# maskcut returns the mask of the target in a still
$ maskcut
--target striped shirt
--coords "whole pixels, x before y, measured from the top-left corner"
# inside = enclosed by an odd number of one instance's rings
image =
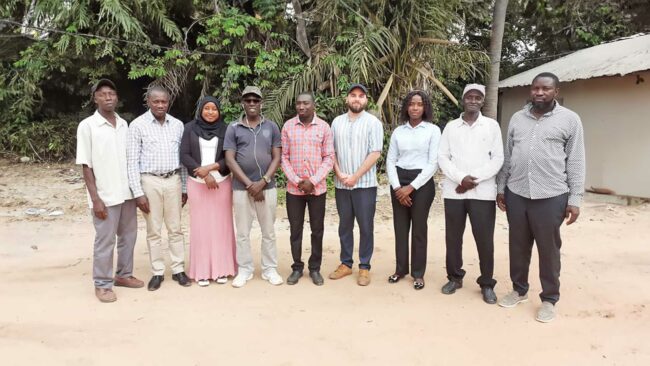
[[[332,169],[334,156],[333,137],[330,127],[326,122],[314,115],[313,121],[307,125],[303,124],[297,116],[285,122],[282,131],[282,168],[287,178],[287,191],[294,195],[305,195],[296,185],[302,180],[309,179],[314,186],[314,195],[321,195],[327,191],[326,177]]]
[[[515,194],[531,199],[541,199],[555,197],[569,192],[568,205],[579,207],[583,198],[585,177],[585,157],[584,138],[582,122],[577,114],[555,102],[555,108],[537,120],[530,110],[530,103],[512,116],[507,134],[504,163],[497,179],[499,193],[503,193],[506,187]]]
[[[438,161],[441,169],[445,175],[442,192],[445,199],[469,199],[494,201],[497,193],[496,177],[502,166],[504,158],[501,130],[497,121],[484,116],[480,112],[477,119],[471,126],[460,117],[448,123],[443,131],[439,150]],[[479,184],[474,188],[460,194],[455,191],[456,187],[461,183],[464,177],[469,175],[476,177]]]
[[[332,124],[332,130],[334,141],[334,147],[339,168],[342,173],[350,175],[354,174],[360,167],[369,154],[373,152],[381,152],[383,145],[383,127],[381,122],[374,116],[364,110],[355,121],[350,121],[348,114],[346,113],[335,118]],[[354,187],[347,187],[335,176],[335,187],[339,189],[345,189],[368,188],[377,186],[376,169],[376,164],[372,164],[374,165],[359,179]]]
[[[397,172],[397,167],[409,170],[422,170],[410,184],[416,190],[431,180],[438,167],[437,157],[438,151],[438,146],[441,134],[439,127],[429,122],[423,121],[413,128],[408,122],[396,128],[391,135],[390,143],[386,159],[386,171],[388,176],[389,182],[393,189],[399,188],[400,184]]]
[[[182,193],[186,192],[187,171],[180,163],[180,154],[179,149],[184,127],[182,122],[168,114],[164,123],[162,124],[156,120],[150,110],[133,120],[129,128],[127,146],[128,176],[130,188],[136,198],[144,195],[141,184],[140,175],[144,173],[162,174],[180,169],[182,185]]]

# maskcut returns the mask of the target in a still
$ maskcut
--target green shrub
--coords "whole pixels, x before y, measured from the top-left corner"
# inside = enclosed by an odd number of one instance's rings
[[[77,116],[66,115],[57,118],[19,124],[6,124],[0,128],[0,145],[3,150],[8,151],[20,156],[26,156],[36,161],[62,161],[74,157],[76,149],[76,131],[79,121]]]

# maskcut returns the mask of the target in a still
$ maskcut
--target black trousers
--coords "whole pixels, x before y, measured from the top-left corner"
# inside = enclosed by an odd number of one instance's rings
[[[422,278],[425,274],[427,258],[428,232],[427,218],[435,196],[435,183],[432,179],[411,194],[412,206],[408,207],[401,205],[397,199],[393,190],[391,188],[391,199],[393,211],[393,218],[395,237],[396,265],[395,273],[399,275],[405,275],[409,273],[409,231],[411,235],[411,264],[410,273],[413,278]],[[408,186],[422,170],[408,170],[397,167],[398,176],[401,186]]]
[[[565,217],[565,212],[568,202],[568,193],[550,198],[532,200],[513,193],[506,189],[505,195],[507,210],[507,216],[510,228],[509,233],[510,275],[513,284],[513,289],[521,295],[526,294],[529,288],[528,278],[533,242],[537,244],[539,260],[539,272],[542,289],[540,296],[541,300],[550,302],[554,304],[559,300],[559,293],[560,283],[559,279],[561,266],[560,255],[561,242],[560,227]]]
[[[287,192],[286,199],[286,205],[288,218],[290,225],[290,240],[293,262],[292,269],[300,271],[304,270],[304,264],[301,259],[302,249],[302,241],[305,211],[306,206],[308,208],[311,232],[311,254],[308,263],[308,267],[309,271],[319,271],[321,266],[324,228],[324,222],[326,203],[326,193],[317,196],[311,195],[293,195]]]
[[[477,278],[477,283],[482,287],[494,288],[496,282],[493,277],[494,267],[494,235],[496,208],[495,201],[468,199],[444,199],[446,238],[446,263],[447,277],[450,281],[461,282],[466,272],[462,269],[463,263],[462,253],[463,237],[466,225],[466,218],[469,216],[473,234],[478,251],[481,275]]]

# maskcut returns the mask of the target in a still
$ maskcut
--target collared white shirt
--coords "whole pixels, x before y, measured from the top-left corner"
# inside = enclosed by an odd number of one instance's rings
[[[450,199],[460,199],[495,200],[497,192],[496,176],[501,168],[504,160],[502,139],[500,127],[497,121],[484,116],[480,112],[477,119],[471,126],[460,117],[448,123],[443,131],[438,154],[439,165],[445,176],[443,183],[443,198]],[[463,178],[469,175],[477,178],[478,186],[462,194],[455,193],[456,187],[461,183]]]
[[[128,130],[127,122],[116,114],[116,124],[114,128],[98,111],[81,121],[77,130],[77,141],[76,164],[85,165],[93,169],[98,195],[107,207],[120,204],[127,200],[132,199],[133,195],[129,187],[127,173],[127,162],[126,149]],[[88,193],[88,206],[92,208],[92,201]]]
[[[147,112],[134,119],[129,128],[129,136],[127,144],[128,175],[129,183],[135,197],[139,197],[144,195],[141,184],[140,173],[146,173],[163,174],[177,169],[181,170],[182,192],[186,193],[186,185],[187,171],[180,163],[180,144],[185,125],[179,120],[168,114],[164,123],[158,122],[149,109]]]
[[[390,185],[393,189],[397,189],[400,185],[396,167],[409,170],[414,170],[418,169],[422,170],[418,175],[410,184],[413,188],[418,189],[432,179],[433,176],[438,168],[437,156],[438,152],[438,145],[440,140],[441,134],[439,127],[429,122],[423,121],[413,128],[408,122],[396,128],[392,134],[386,160],[386,169]]]

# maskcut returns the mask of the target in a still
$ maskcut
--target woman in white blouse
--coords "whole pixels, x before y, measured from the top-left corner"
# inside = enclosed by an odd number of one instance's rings
[[[401,125],[394,130],[391,137],[386,163],[386,169],[391,189],[396,255],[396,271],[387,279],[391,283],[395,283],[410,273],[414,280],[413,285],[416,290],[424,288],[424,276],[426,268],[428,227],[427,222],[429,211],[435,196],[435,184],[432,178],[437,169],[437,152],[441,133],[439,128],[431,122],[433,115],[433,109],[428,95],[424,91],[416,90],[410,92],[403,100],[400,115]],[[411,237],[411,265],[409,270],[409,232]]]
[[[185,126],[180,148],[180,160],[187,169],[190,176],[187,182],[188,200],[190,215],[190,264],[189,277],[197,281],[200,286],[207,286],[212,279],[219,283],[227,283],[227,277],[236,275],[235,242],[232,209],[232,192],[230,172],[225,162],[223,147],[224,138],[227,127],[221,114],[218,99],[209,96],[203,98],[198,105],[196,118]]]

